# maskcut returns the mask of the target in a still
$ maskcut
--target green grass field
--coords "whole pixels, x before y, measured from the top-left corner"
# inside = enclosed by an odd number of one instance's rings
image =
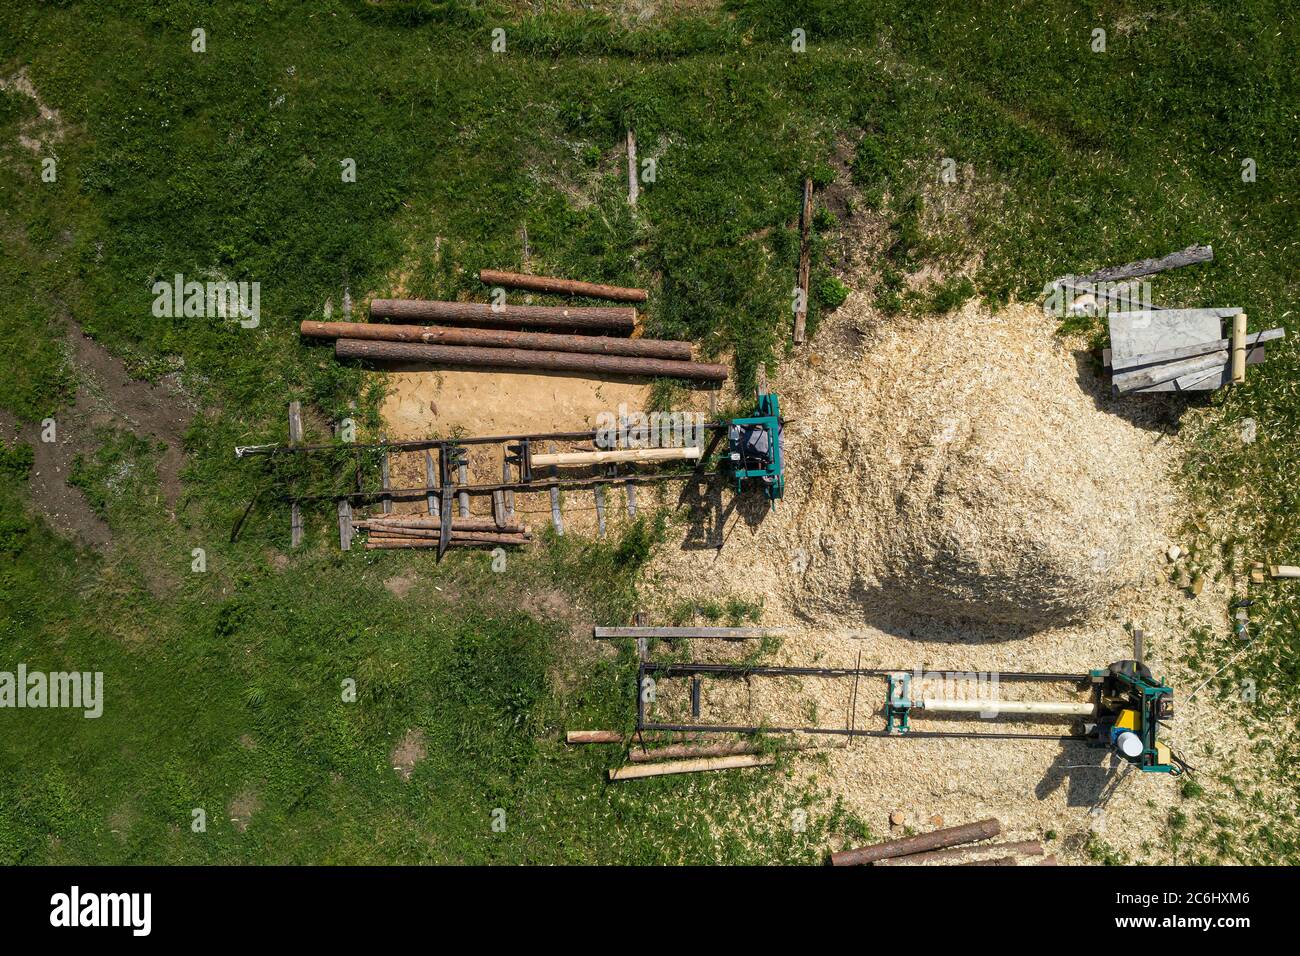
[[[23,69],[64,128],[56,143],[32,152],[18,138],[39,116],[30,96],[0,89],[0,339],[0,406],[22,423],[59,415],[75,391],[59,324],[72,319],[144,379],[177,378],[200,409],[184,438],[189,463],[174,520],[158,496],[157,447],[109,429],[71,476],[116,537],[107,558],[83,552],[51,532],[24,500],[29,451],[5,446],[0,463],[0,667],[102,669],[112,702],[98,721],[63,711],[0,714],[0,863],[213,862],[815,862],[830,832],[862,834],[862,826],[813,791],[793,799],[758,776],[652,780],[630,790],[604,784],[608,752],[564,752],[563,727],[629,724],[634,665],[629,655],[554,681],[568,664],[563,622],[527,610],[531,594],[565,592],[601,621],[627,618],[655,526],[650,520],[608,545],[565,541],[496,575],[484,554],[457,554],[436,568],[429,557],[339,552],[326,509],[308,514],[308,547],[287,557],[286,509],[257,508],[234,545],[229,528],[269,476],[230,454],[233,445],[282,440],[288,400],[377,429],[377,399],[357,371],[298,341],[297,323],[351,292],[444,297],[478,291],[477,268],[519,268],[526,229],[534,271],[651,287],[648,334],[690,338],[732,363],[742,385],[787,348],[801,178],[827,184],[844,143],[860,195],[891,231],[877,295],[883,309],[943,309],[974,293],[996,302],[1037,296],[1048,278],[1209,241],[1216,264],[1158,278],[1160,301],[1244,305],[1255,329],[1283,325],[1294,339],[1300,258],[1300,82],[1293,64],[1300,28],[1282,3],[1045,3],[739,2],[636,20],[568,5],[411,0],[24,2],[0,10],[0,78]],[[1288,343],[1241,387],[1215,394],[1213,422],[1191,441],[1185,485],[1205,514],[1188,533],[1216,572],[1295,557],[1300,528],[1297,349]],[[1271,584],[1253,594],[1254,646],[1215,679],[1225,689],[1252,674],[1292,708],[1300,695],[1300,592]],[[1253,830],[1231,833],[1208,808],[1191,827],[1170,819],[1193,859],[1300,860],[1287,812],[1246,791],[1259,810]],[[153,317],[151,284],[176,274],[261,282],[261,324]],[[842,297],[824,248],[839,223],[819,215],[810,327]],[[629,123],[657,172],[630,215],[620,142]],[[950,208],[928,201],[943,157],[955,159],[973,200]],[[901,276],[929,264],[947,273],[978,255],[979,267],[920,296],[902,294]],[[428,755],[403,783],[388,754],[410,729],[422,731]],[[1298,784],[1294,729],[1272,737],[1272,782]],[[1231,642],[1207,635],[1191,662],[1208,676],[1229,660]],[[382,582],[414,567],[419,583],[399,599]],[[1261,441],[1235,440],[1243,418],[1257,420]],[[804,832],[788,825],[795,804],[812,812]],[[192,548],[204,548],[208,570],[191,572]],[[1092,52],[1093,29],[1107,30],[1106,52]],[[194,809],[206,810],[207,833],[191,830]],[[46,157],[57,159],[57,180],[41,181]],[[807,50],[791,51],[793,29],[806,31]],[[357,701],[342,701],[344,680],[357,681]]]

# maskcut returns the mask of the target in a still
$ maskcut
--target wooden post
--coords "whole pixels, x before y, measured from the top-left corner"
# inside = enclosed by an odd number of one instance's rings
[[[468,491],[461,490],[457,492],[457,497],[459,513],[461,517],[467,517],[470,515]],[[463,486],[467,484],[467,464],[461,463],[457,469],[457,480],[459,485]]]
[[[1244,383],[1246,372],[1247,315],[1243,312],[1234,316],[1232,343],[1232,380],[1234,384]]]
[[[303,443],[303,428],[301,416],[301,404],[298,400],[288,404],[289,436],[289,444],[292,447]],[[302,544],[303,532],[303,525],[300,505],[296,501],[291,504],[291,547],[296,548]]]
[[[560,494],[558,486],[553,484],[549,489],[553,523],[557,534],[563,536],[564,532],[562,518],[560,510]],[[558,477],[558,469],[555,465],[550,470],[552,479]],[[551,442],[549,446],[551,453],[555,453],[555,443]]]
[[[639,192],[637,161],[637,151],[635,134],[633,129],[629,127],[627,131],[628,190],[628,204],[634,208],[637,204]]]
[[[635,518],[637,513],[636,487],[633,482],[629,481],[625,483],[626,495],[626,505],[628,514],[630,518]]]
[[[382,487],[385,492],[391,488],[390,477],[389,454],[387,450],[382,453],[381,460],[381,479]],[[382,507],[384,515],[392,513],[393,504],[391,496],[385,494],[382,499]]]
[[[337,505],[340,540],[341,549],[345,551],[350,550],[353,535],[351,502],[348,497],[338,499]],[[335,429],[336,437],[341,430],[342,423],[337,423]],[[356,478],[360,489],[360,472],[358,463]]]
[[[810,278],[810,235],[812,211],[812,181],[810,177],[805,177],[800,221],[801,237],[801,246],[797,287],[800,291],[799,308],[796,313],[793,340],[795,344],[801,344],[805,342]]]
[[[514,490],[506,490],[504,494],[504,500],[506,515],[507,519],[513,521],[515,515],[514,500]],[[509,483],[511,479],[509,462],[505,459],[503,453],[503,462],[502,475],[503,483]]]
[[[595,502],[598,520],[598,533],[601,538],[605,537],[606,532],[604,484],[597,484],[594,489]]]
[[[435,471],[431,452],[427,450],[424,452],[425,464],[426,488],[430,489],[427,495],[427,506],[429,515],[440,515],[440,509],[437,494],[432,490],[435,486]]]

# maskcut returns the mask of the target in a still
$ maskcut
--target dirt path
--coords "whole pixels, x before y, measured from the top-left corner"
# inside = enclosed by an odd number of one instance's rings
[[[9,412],[0,409],[0,434],[8,441],[21,440],[32,446],[35,456],[28,487],[33,506],[59,532],[101,551],[111,546],[112,534],[108,524],[94,512],[80,490],[67,482],[74,459],[79,455],[91,455],[99,446],[98,432],[104,427],[123,428],[166,445],[158,464],[161,488],[169,509],[175,508],[181,493],[180,473],[184,463],[183,436],[193,413],[184,396],[165,384],[157,386],[131,378],[121,361],[74,327],[64,338],[77,385],[74,403],[55,415],[55,442],[42,441],[43,425],[17,422]]]

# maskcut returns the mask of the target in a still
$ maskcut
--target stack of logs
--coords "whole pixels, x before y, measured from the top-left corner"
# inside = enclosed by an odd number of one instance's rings
[[[561,307],[379,298],[370,304],[370,319],[410,324],[377,324],[305,321],[301,326],[302,336],[335,340],[337,358],[467,367],[669,377],[705,382],[721,382],[727,378],[726,366],[693,361],[690,342],[627,337],[635,331],[637,315],[635,307]],[[490,285],[627,302],[646,302],[646,290],[482,269],[479,279]]]
[[[406,548],[438,548],[441,531],[441,519],[437,516],[388,514],[368,518],[354,522],[354,527],[368,531],[368,538],[365,546],[367,550]],[[499,524],[490,517],[455,517],[452,522],[450,545],[462,547],[511,545],[521,546],[531,541],[531,535],[523,525],[513,523]]]
[[[939,829],[926,833],[832,853],[830,859],[833,866],[875,865],[879,866],[914,865],[1013,866],[1028,862],[1038,865],[1057,865],[1055,856],[1046,856],[1039,841],[988,842],[1002,833],[1002,823],[994,817],[974,823]]]

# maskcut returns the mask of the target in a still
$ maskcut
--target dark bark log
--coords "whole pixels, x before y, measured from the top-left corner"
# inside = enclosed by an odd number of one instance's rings
[[[479,279],[486,284],[525,289],[554,294],[573,295],[627,302],[645,302],[648,297],[647,290],[556,278],[493,270],[480,270]]]
[[[336,356],[342,359],[361,359],[384,362],[398,362],[479,368],[558,371],[585,374],[605,374],[654,377],[659,376],[704,381],[724,381],[728,371],[723,365],[645,358],[458,346],[449,346],[340,339],[336,343]]]
[[[329,339],[348,338],[362,340],[503,348],[628,356],[690,361],[692,357],[692,346],[690,342],[588,335],[566,335],[503,330],[406,325],[304,321],[299,328],[304,337]]]

